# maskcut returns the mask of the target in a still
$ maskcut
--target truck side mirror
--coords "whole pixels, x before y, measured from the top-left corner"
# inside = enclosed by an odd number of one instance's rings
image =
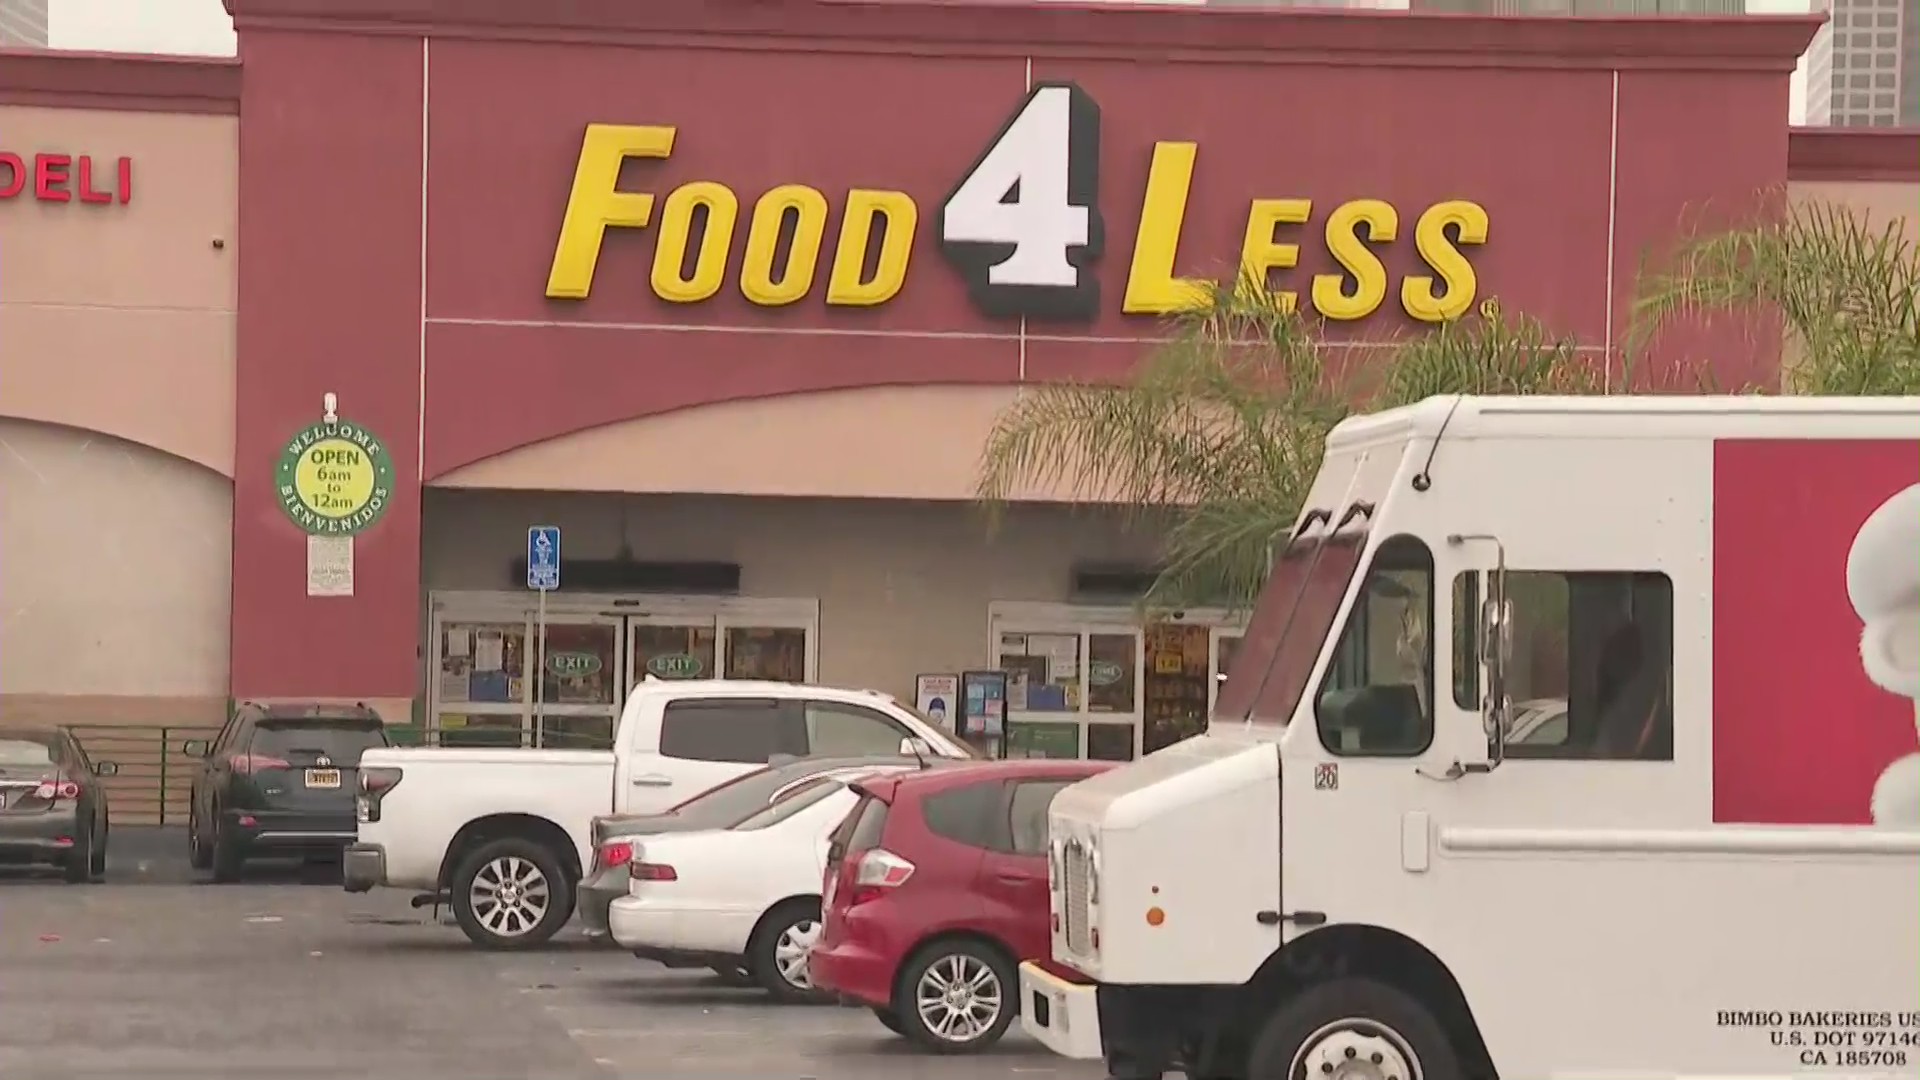
[[[1484,724],[1487,735],[1489,760],[1496,764],[1503,760],[1510,717],[1510,698],[1506,680],[1512,654],[1512,604],[1504,595],[1504,583],[1497,580],[1483,604],[1476,635],[1478,651],[1485,674]]]

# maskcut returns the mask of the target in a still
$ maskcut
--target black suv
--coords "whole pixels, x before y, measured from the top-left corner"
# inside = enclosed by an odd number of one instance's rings
[[[361,753],[369,748],[390,745],[382,719],[365,705],[262,705],[247,703],[240,705],[211,744],[199,739],[184,744],[185,754],[202,760],[192,782],[189,834],[190,861],[195,869],[211,869],[215,882],[237,881],[246,860],[256,857],[336,858],[356,836],[354,803]]]

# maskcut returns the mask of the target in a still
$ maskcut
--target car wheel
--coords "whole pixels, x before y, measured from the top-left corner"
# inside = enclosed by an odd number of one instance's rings
[[[204,871],[212,866],[211,848],[202,839],[201,824],[196,810],[190,814],[189,822],[188,845],[189,863],[192,869]]]
[[[489,842],[468,855],[460,864],[451,882],[452,904],[456,922],[471,942],[487,950],[510,950],[538,946],[553,937],[572,916],[572,887],[559,857],[539,843],[516,837]]]
[[[209,855],[212,881],[221,884],[234,883],[240,879],[244,868],[245,854],[239,843],[227,834],[225,829],[216,821],[210,846],[211,850]]]
[[[90,875],[93,880],[104,880],[107,870],[107,857],[110,834],[107,826],[103,824],[101,828],[98,844],[93,851],[90,866]]]
[[[1252,1046],[1248,1067],[1249,1080],[1301,1080],[1347,1070],[1350,1062],[1364,1062],[1365,1075],[1391,1080],[1461,1080],[1462,1073],[1455,1049],[1437,1020],[1416,1000],[1392,986],[1360,978],[1345,978],[1315,985],[1294,996],[1269,1019]]]
[[[63,865],[63,877],[68,884],[84,884],[92,881],[93,851],[95,845],[91,828],[82,831],[67,855]]]
[[[819,937],[821,913],[818,900],[789,901],[778,906],[760,921],[748,948],[747,968],[755,980],[779,1002],[817,1001],[823,996],[814,988],[808,968],[809,955]]]
[[[905,1030],[898,1015],[888,1008],[872,1007],[871,1011],[878,1021],[887,1029],[897,1035],[905,1035]]]
[[[897,992],[893,1011],[903,1024],[905,1036],[936,1052],[957,1054],[977,1052],[996,1044],[1005,1033],[1017,1013],[1018,985],[1013,963],[998,948],[979,941],[958,939],[936,944],[922,951],[907,967]]]

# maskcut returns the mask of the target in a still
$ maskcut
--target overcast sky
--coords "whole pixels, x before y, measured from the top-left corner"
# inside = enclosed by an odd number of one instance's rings
[[[234,55],[235,36],[221,0],[51,0],[49,11],[49,44],[55,48],[210,55]]]

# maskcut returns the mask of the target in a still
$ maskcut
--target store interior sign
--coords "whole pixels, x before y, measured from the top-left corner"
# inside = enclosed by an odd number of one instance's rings
[[[942,201],[934,225],[948,267],[965,281],[974,306],[988,317],[1091,322],[1111,305],[1127,315],[1160,316],[1190,308],[1207,296],[1210,284],[1174,274],[1200,148],[1195,142],[1155,142],[1143,191],[1123,195],[1140,208],[1123,295],[1115,302],[1100,293],[1096,266],[1108,251],[1099,163],[1102,147],[1100,107],[1084,89],[1068,81],[1036,85]],[[1312,198],[1251,197],[1237,263],[1247,281],[1281,281],[1278,299],[1332,321],[1358,321],[1394,306],[1420,322],[1448,322],[1473,310],[1480,283],[1468,253],[1488,241],[1488,211],[1477,202],[1450,198],[1412,209],[1365,197],[1319,206]],[[741,196],[721,181],[700,180],[678,186],[662,199],[656,227],[654,193],[617,190],[622,165],[629,159],[667,159],[674,151],[677,127],[594,124],[587,126],[548,278],[549,299],[586,300],[608,228],[656,229],[651,290],[668,303],[696,303],[714,297],[728,281],[734,234],[741,229]],[[814,293],[830,212],[829,198],[814,188],[792,182],[774,187],[754,200],[745,228],[746,243],[735,281],[746,300],[768,308],[792,304]],[[919,207],[907,192],[877,188],[847,192],[823,296],[829,306],[874,306],[895,296],[905,283]],[[1308,245],[1320,245],[1339,269],[1284,287]],[[1423,268],[1396,281],[1380,255],[1383,247],[1409,243]],[[870,253],[875,232],[883,233],[876,258]]]
[[[48,153],[23,154],[0,149],[0,199],[31,198],[40,202],[100,204],[128,204],[133,191],[133,158],[123,156],[116,159],[97,159],[91,155]]]

